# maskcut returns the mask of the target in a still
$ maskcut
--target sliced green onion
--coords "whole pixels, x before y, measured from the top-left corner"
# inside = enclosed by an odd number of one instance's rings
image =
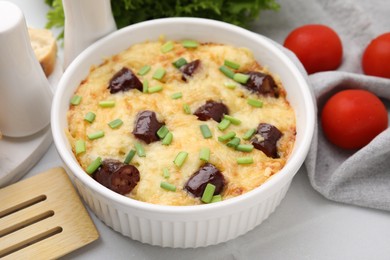
[[[169,131],[163,139],[162,142],[163,145],[170,145],[173,139],[173,134],[170,132]]]
[[[100,107],[108,108],[109,107],[114,107],[115,105],[115,101],[113,100],[108,100],[104,101],[101,101],[98,103]]]
[[[211,200],[210,203],[213,203],[222,201],[222,197],[219,193],[218,195],[214,195]]]
[[[226,134],[218,137],[218,140],[222,142],[228,141],[229,140],[235,137],[236,135],[236,133],[234,132],[230,132]]]
[[[160,50],[161,50],[162,53],[166,53],[172,50],[173,50],[174,46],[174,45],[173,41],[168,41],[162,45]]]
[[[254,146],[251,144],[239,144],[235,149],[239,151],[246,152],[250,152],[253,150]]]
[[[174,191],[172,192],[176,191],[176,186],[167,182],[161,182],[160,185],[160,187],[164,189],[170,191]]]
[[[241,138],[235,137],[229,141],[226,145],[229,147],[235,148],[239,145],[241,140],[239,139]]]
[[[125,164],[129,164],[135,155],[136,153],[137,152],[133,149],[131,149],[127,155],[124,161]]]
[[[229,68],[223,65],[224,66],[220,66],[219,69],[224,75],[232,79],[233,79],[233,78],[235,74],[234,72],[229,69]]]
[[[263,102],[259,100],[253,99],[247,99],[247,103],[252,106],[255,107],[261,108],[263,106]]]
[[[234,62],[229,60],[225,60],[224,63],[224,65],[236,70],[238,70],[240,66],[240,65]]]
[[[182,92],[178,92],[171,95],[172,100],[173,99],[177,99],[182,98],[183,94],[182,96]]]
[[[143,94],[144,93],[148,93],[149,84],[148,80],[144,80],[143,82],[142,89]]]
[[[185,61],[187,60],[185,59],[181,57],[182,58],[180,58],[174,62],[172,63],[175,67],[179,69],[181,67],[187,64],[189,62]]]
[[[84,120],[86,121],[90,123],[91,123],[95,120],[96,116],[97,115],[92,112],[89,112],[85,115]]]
[[[237,86],[237,84],[233,82],[226,82],[224,83],[225,87],[226,87],[230,89],[235,89]]]
[[[202,148],[201,148],[199,156],[199,159],[203,161],[208,162],[210,158],[210,149],[206,147]]]
[[[104,137],[104,131],[100,130],[99,131],[92,133],[88,134],[87,137],[91,140],[97,139],[103,137]]]
[[[210,203],[214,194],[216,187],[216,186],[210,183],[209,182],[206,186],[206,187],[201,198],[201,202],[202,201],[205,203]]]
[[[157,136],[158,135],[160,139],[162,139],[167,135],[169,131],[167,127],[165,126],[167,125],[162,125],[164,126],[161,126],[157,132]]]
[[[188,155],[188,153],[184,151],[180,151],[182,152],[179,152],[174,160],[174,164],[178,167],[180,168],[184,163]]]
[[[187,104],[183,104],[183,109],[186,114],[191,114],[191,110],[189,105]]]
[[[222,131],[227,129],[231,123],[230,120],[226,119],[222,119],[220,123],[217,125],[218,129]]]
[[[167,179],[168,178],[170,177],[170,174],[167,168],[163,168],[163,177]]]
[[[228,115],[224,114],[224,119],[225,119],[229,120],[232,124],[237,125],[241,124],[241,121],[238,119]]]
[[[240,73],[236,73],[235,75],[234,73],[233,80],[235,80],[237,82],[244,84],[246,84],[250,77],[249,75],[244,74]]]
[[[143,144],[137,143],[135,143],[135,148],[137,153],[139,157],[145,157],[146,155],[144,148],[142,145]]]
[[[255,134],[256,130],[257,129],[253,128],[251,129],[250,129],[244,134],[242,138],[245,140],[248,140]]]
[[[77,140],[75,143],[75,149],[76,155],[81,154],[79,153],[84,153],[86,150],[86,145],[85,141],[80,139],[81,140]]]
[[[82,97],[77,95],[75,95],[71,98],[70,103],[73,105],[79,105],[81,103]]]
[[[147,74],[151,69],[151,66],[149,65],[144,65],[138,72],[137,74],[142,76]]]
[[[160,67],[160,68],[157,69],[154,73],[152,77],[154,78],[152,79],[160,80],[164,77],[166,73],[165,69]]]
[[[238,157],[240,158],[236,158],[237,163],[240,164],[252,164],[253,162],[253,158],[251,157]]]
[[[152,87],[150,87],[148,89],[148,93],[155,93],[160,91],[164,88],[160,85]]]
[[[87,166],[86,171],[88,174],[92,174],[93,173],[98,169],[102,162],[102,161],[101,157],[98,157]]]
[[[108,123],[108,124],[110,127],[110,128],[114,129],[120,127],[123,123],[123,121],[122,120],[118,118],[119,119],[116,119]]]
[[[199,45],[199,43],[193,40],[184,40],[181,42],[183,47],[188,48],[197,48]]]
[[[209,125],[204,124],[202,125],[200,125],[200,129],[202,134],[205,139],[211,138],[212,136],[212,134],[208,126]]]

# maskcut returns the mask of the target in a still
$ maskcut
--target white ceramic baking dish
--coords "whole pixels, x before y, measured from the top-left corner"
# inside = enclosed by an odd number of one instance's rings
[[[53,101],[51,119],[53,136],[57,150],[82,197],[97,216],[110,227],[126,236],[144,243],[166,247],[182,248],[207,246],[224,242],[244,234],[258,225],[272,213],[286,194],[292,179],[303,163],[308,151],[315,125],[315,107],[311,91],[304,77],[290,59],[268,39],[236,26],[216,21],[193,18],[167,18],[140,23],[122,29],[111,34],[90,46],[75,59],[66,70],[60,82]],[[268,67],[270,71],[279,76],[288,94],[287,98],[296,112],[297,132],[295,147],[288,162],[282,170],[270,178],[266,183],[250,192],[228,200],[217,203],[193,206],[163,206],[140,202],[118,194],[102,186],[85,173],[73,155],[65,133],[67,126],[66,113],[69,107],[69,101],[78,85],[87,75],[91,66],[100,64],[104,58],[120,52],[133,44],[149,40],[157,40],[162,34],[168,39],[192,39],[202,42],[215,42],[250,48],[260,63]]]

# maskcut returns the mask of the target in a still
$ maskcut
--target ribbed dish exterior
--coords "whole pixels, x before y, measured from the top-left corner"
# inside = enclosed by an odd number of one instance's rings
[[[172,220],[161,220],[147,216],[148,214],[143,215],[141,210],[136,214],[112,202],[108,202],[98,196],[76,179],[75,180],[76,186],[81,196],[98,218],[114,230],[124,235],[140,242],[163,247],[182,248],[190,248],[203,247],[217,244],[228,241],[246,233],[254,228],[261,223],[274,211],[286,194],[291,182],[291,180],[264,200],[257,204],[247,207],[240,211],[233,211],[229,214],[221,217],[216,217],[210,216],[209,218],[196,221],[186,221],[185,216],[180,216]]]

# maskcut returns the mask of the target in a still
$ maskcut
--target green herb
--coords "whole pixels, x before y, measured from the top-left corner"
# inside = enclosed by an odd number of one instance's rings
[[[167,168],[163,168],[163,177],[167,179],[168,178],[170,177],[170,174]]]
[[[244,152],[251,152],[253,150],[254,146],[251,144],[240,144],[236,146],[236,150]]]
[[[207,162],[209,161],[210,157],[210,149],[206,147],[202,148],[201,148],[199,156],[200,160]]]
[[[161,126],[157,132],[157,136],[158,135],[160,139],[162,139],[167,135],[169,131],[167,127],[165,126],[167,125],[162,125],[164,126]]]
[[[144,148],[140,143],[135,143],[135,148],[137,153],[139,157],[145,157],[146,155]]]
[[[222,131],[227,129],[231,123],[230,120],[226,119],[222,119],[220,123],[217,125],[218,129]]]
[[[251,23],[258,18],[261,10],[279,10],[279,4],[274,0],[250,0],[246,1],[236,0],[212,1],[206,0],[199,0],[195,1],[189,0],[168,0],[164,1],[142,0],[135,1],[131,0],[111,0],[111,4],[112,10],[117,27],[121,28],[131,24],[153,19],[167,17],[200,17],[218,20],[248,28]],[[47,14],[47,28],[64,28],[64,16],[62,0],[44,0],[51,8]],[[63,32],[59,34],[59,38],[63,38]]]
[[[161,48],[161,52],[164,53],[170,52],[172,49],[173,51],[174,45],[173,41],[168,41],[162,45]]]
[[[108,124],[110,127],[110,128],[114,129],[120,127],[123,123],[123,121],[122,120],[118,118],[119,119],[116,119],[108,123]]]
[[[173,99],[177,99],[182,98],[183,94],[182,96],[182,92],[178,92],[171,95],[172,100]]]
[[[213,203],[222,201],[222,197],[219,193],[218,195],[214,195],[211,200],[210,203]]]
[[[144,65],[138,72],[137,74],[142,76],[147,74],[151,69],[151,66],[149,65]]]
[[[115,105],[115,101],[111,100],[106,100],[108,101],[101,101],[98,103],[100,107],[107,108],[116,106]]]
[[[250,76],[245,74],[240,73],[236,73],[235,75],[234,73],[233,80],[235,80],[237,82],[244,84],[246,84],[249,79]]]
[[[173,139],[173,134],[170,132],[169,131],[163,139],[162,142],[163,145],[170,145]]]
[[[180,168],[184,163],[188,155],[188,153],[184,151],[180,151],[182,152],[179,152],[174,160],[174,164],[178,167]]]
[[[160,80],[165,76],[166,72],[167,71],[163,68],[161,67],[157,69],[154,73],[152,77],[154,78],[152,79]]]
[[[251,157],[240,157],[236,159],[237,163],[240,164],[252,164],[253,162],[253,158]]]
[[[89,112],[85,115],[84,120],[86,121],[90,123],[91,123],[95,120],[96,116],[97,115],[92,112]]]
[[[75,106],[80,104],[82,99],[82,97],[77,95],[75,95],[71,98],[70,102],[72,105],[76,105]]]
[[[149,87],[148,89],[148,93],[155,93],[160,91],[164,88],[162,86],[158,85],[159,86]]]
[[[238,119],[228,115],[224,114],[224,119],[225,119],[229,120],[232,124],[237,125],[241,124],[241,121]]]
[[[224,65],[230,67],[230,68],[238,70],[240,66],[240,65],[234,62],[229,60],[225,60],[224,63]]]
[[[209,182],[206,186],[206,187],[201,198],[201,202],[202,201],[205,203],[210,203],[213,197],[216,187],[216,186],[210,183]]]
[[[92,133],[88,134],[87,137],[91,140],[97,139],[103,137],[104,137],[104,131],[100,130],[99,131]]]
[[[86,144],[84,140],[77,140],[75,143],[75,147],[76,155],[81,154],[79,153],[84,153],[86,150]]]
[[[129,164],[135,155],[136,153],[137,152],[133,149],[131,149],[127,155],[124,161],[125,164]]]
[[[212,136],[212,134],[208,126],[209,125],[204,124],[202,125],[200,125],[200,129],[202,134],[205,139],[211,138]]]
[[[148,93],[149,84],[148,80],[144,80],[143,82],[142,89],[143,87],[142,92],[144,93]]]
[[[101,157],[98,157],[87,166],[86,171],[88,174],[92,174],[93,173],[98,169],[102,162],[102,161]]]
[[[185,59],[181,57],[182,58],[180,58],[174,62],[172,63],[175,67],[179,69],[181,67],[187,64],[187,63],[186,59]]]
[[[247,103],[252,106],[254,107],[261,108],[263,105],[262,101],[254,99],[249,99],[251,98],[247,99]]]
[[[241,140],[239,139],[241,138],[235,137],[232,139],[226,144],[228,147],[235,148],[239,145]]]
[[[186,48],[197,48],[199,45],[199,43],[193,40],[183,40],[182,42],[182,46]]]
[[[183,109],[186,114],[191,114],[191,110],[189,105],[187,104],[183,104]]]
[[[172,192],[176,191],[176,186],[167,182],[161,182],[160,185],[160,187],[164,189],[170,191],[174,191]]]
[[[233,71],[232,71],[227,67],[223,65],[224,66],[220,66],[219,69],[224,75],[232,79],[233,79],[234,75],[235,75]]]
[[[229,140],[235,137],[236,135],[236,133],[234,132],[230,132],[226,134],[218,137],[218,140],[222,142],[228,141]]]
[[[251,129],[250,129],[244,134],[242,138],[245,140],[248,140],[255,134],[256,130],[257,129],[253,128]]]

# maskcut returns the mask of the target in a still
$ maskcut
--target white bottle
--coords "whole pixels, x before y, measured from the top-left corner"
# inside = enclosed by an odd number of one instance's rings
[[[0,130],[4,136],[11,137],[23,137],[31,135],[38,132],[48,126],[50,122],[50,112],[51,102],[53,94],[48,81],[32,48],[25,19],[21,10],[13,3],[4,1],[0,1]]]
[[[116,30],[116,25],[112,13],[110,0],[63,0],[63,5],[65,16],[64,43],[64,69],[66,69],[69,65],[77,56],[80,53],[86,48],[97,40]]]

